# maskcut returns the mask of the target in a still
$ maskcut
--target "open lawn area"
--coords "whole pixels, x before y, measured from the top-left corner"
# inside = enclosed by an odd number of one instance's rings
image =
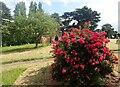
[[[26,68],[16,68],[8,71],[4,71],[2,72],[2,83],[3,85],[12,85],[19,76],[21,74],[26,70]],[[2,87],[6,87],[6,86],[2,86]],[[1,75],[1,72],[0,75]],[[7,87],[8,87],[8,86]]]
[[[41,47],[34,49],[24,51],[18,52],[19,51],[14,52],[9,52],[5,53],[3,52],[1,56],[1,61],[2,59],[1,63],[3,64],[15,62],[24,61],[36,60],[46,58],[50,58],[51,56],[51,54],[49,53],[51,49],[51,46],[44,46],[42,47]],[[29,47],[30,46],[25,45],[28,46],[23,48],[23,49]],[[23,50],[22,49],[22,48],[19,47],[19,49]],[[5,48],[3,47],[3,49],[7,49]],[[10,51],[10,46],[9,48],[7,47],[9,49]],[[11,50],[12,51],[12,48]]]
[[[27,45],[20,46],[16,47],[18,46],[8,47],[3,47],[3,52],[1,56],[2,62],[1,62],[3,65],[2,80],[4,85],[7,84],[12,85],[19,76],[27,69],[34,66],[44,66],[42,65],[46,66],[49,61],[51,62],[49,63],[53,62],[52,55],[49,53],[52,48],[51,47],[53,46],[49,45],[51,46],[42,46],[35,49],[34,47],[35,46],[31,44],[31,45],[29,44]],[[107,46],[112,50],[119,50],[118,45],[117,43],[116,45],[116,39],[111,39],[111,41]],[[47,62],[46,60],[45,64],[43,61],[43,64],[41,60],[41,62],[37,59],[47,59],[50,58],[52,59],[50,60]],[[120,57],[120,52],[118,51],[116,51],[114,52],[117,57]],[[28,60],[30,62],[31,60],[35,60],[39,62],[35,62],[27,63]],[[18,61],[18,63],[22,61],[27,61],[24,64],[20,63],[21,64],[17,64]],[[120,67],[116,67],[115,69],[119,71],[120,73]],[[42,82],[41,78],[38,79],[37,77],[35,78],[41,81],[39,84]],[[12,64],[12,66],[7,65],[6,67],[6,64]],[[17,65],[11,63],[16,62]],[[41,71],[44,72],[44,71],[45,70]],[[39,78],[41,76],[40,74]],[[120,64],[118,65],[120,66]],[[44,81],[46,81],[45,79]],[[119,61],[120,63],[120,60]]]

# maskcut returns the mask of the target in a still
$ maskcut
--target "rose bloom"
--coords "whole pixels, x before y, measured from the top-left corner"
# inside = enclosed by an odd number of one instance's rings
[[[83,70],[85,67],[85,65],[80,65],[80,66]]]
[[[78,39],[78,42],[81,44],[85,43],[84,42],[84,40],[85,39],[82,38]]]
[[[79,65],[75,65],[75,68],[78,69],[79,67]]]
[[[68,39],[65,41],[69,44],[70,43],[70,39]]]
[[[66,69],[64,67],[62,70],[62,74],[65,74],[66,73]]]
[[[92,59],[90,59],[89,62],[92,63]]]
[[[71,42],[75,43],[76,42],[76,38],[73,38],[72,37]]]
[[[57,72],[54,72],[54,76],[56,73]]]

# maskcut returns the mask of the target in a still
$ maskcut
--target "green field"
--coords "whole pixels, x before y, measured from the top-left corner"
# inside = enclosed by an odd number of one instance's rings
[[[15,68],[17,69],[13,69],[8,71],[3,71],[2,74],[2,85],[8,85],[12,85],[15,81],[20,75],[21,74],[27,69],[25,68]],[[1,76],[1,72],[0,74]],[[5,87],[6,86],[4,86],[4,87]]]
[[[9,52],[13,52],[18,51],[19,52],[33,49],[37,49],[35,48],[35,44],[27,44],[23,45],[13,46],[2,47],[2,53]],[[38,48],[41,47],[47,46],[49,44],[39,44]]]
[[[1,63],[3,64],[17,62],[24,61],[28,61],[41,59],[46,58],[51,58],[52,57],[50,53],[49,53],[51,49],[51,46],[46,46],[48,45],[44,44],[42,46],[36,49],[33,49],[24,51],[22,49],[21,47],[25,47],[23,49],[28,47],[28,48],[33,46],[31,45],[27,45],[29,46],[25,45],[20,46],[16,47],[18,46],[13,46],[11,50],[11,47],[4,47],[3,48],[4,50],[5,48],[6,50],[4,54],[4,51],[1,56],[1,61],[2,59]],[[11,52],[11,51],[20,49],[23,51],[20,51],[18,52],[19,51]],[[7,49],[6,48],[9,48]],[[7,54],[6,52],[7,51]]]

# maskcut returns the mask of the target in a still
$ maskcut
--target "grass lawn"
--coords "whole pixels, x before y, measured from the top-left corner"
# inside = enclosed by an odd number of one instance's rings
[[[20,74],[22,74],[26,70],[26,68],[16,68],[8,71],[4,71],[2,72],[2,85],[12,85],[15,81],[20,76]],[[6,86],[2,86],[2,87],[6,87]],[[0,73],[1,76],[1,73]],[[8,87],[8,86],[7,87]]]
[[[47,59],[52,58],[54,57],[47,55],[49,56],[44,56],[33,58],[21,58],[17,59],[7,60],[0,62],[3,64],[7,64],[17,62],[29,61],[42,59]]]
[[[44,46],[46,47],[41,47],[36,49],[28,50],[21,52],[14,52],[10,53],[12,52],[6,53],[4,55],[4,52],[1,56],[1,60],[3,61],[0,61],[2,64],[10,63],[14,62],[25,61],[36,60],[46,58],[51,58],[51,54],[49,53],[51,49],[51,46]]]
[[[23,45],[13,46],[2,47],[2,53],[9,52],[20,51],[24,51],[32,49],[36,49],[34,48],[35,46],[35,44],[27,44]],[[41,47],[47,46],[49,44],[39,44],[38,48]]]

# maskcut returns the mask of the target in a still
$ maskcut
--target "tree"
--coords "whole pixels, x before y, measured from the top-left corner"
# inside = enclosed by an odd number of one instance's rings
[[[25,2],[20,2],[16,4],[14,12],[14,16],[26,16],[26,9]]]
[[[75,11],[71,12],[66,12],[61,16],[63,20],[62,22],[64,27],[68,29],[71,27],[79,28],[80,25],[81,27],[84,23],[85,22],[90,22],[91,24],[91,25],[90,29],[93,30],[97,27],[97,24],[100,20],[100,13],[96,12],[98,11],[93,11],[92,9],[87,7],[88,6],[84,6],[84,7],[80,9],[76,9]],[[74,21],[72,25],[68,25],[74,20],[75,22]]]
[[[58,28],[58,24],[52,17],[51,19],[50,15],[46,14],[43,12],[37,12],[37,13],[32,16],[33,17],[28,17],[28,27],[27,25],[28,29],[32,32],[29,33],[33,41],[35,42],[36,46],[34,47],[38,47],[39,42],[40,43],[42,36],[49,36],[49,37],[53,36],[56,31],[57,26]]]
[[[55,13],[51,14],[51,17],[55,18],[55,19],[60,25],[60,17],[58,13]]]
[[[29,12],[29,16],[33,16],[37,11],[37,3],[32,1],[30,3]]]
[[[3,20],[7,19],[10,20],[12,18],[10,13],[10,9],[6,6],[6,4],[0,1],[0,7],[1,5],[0,10],[0,15],[2,19]]]
[[[6,5],[5,3],[1,2],[0,3],[0,7],[1,5],[0,10],[0,18],[1,22],[0,27],[0,32],[2,35],[1,34],[2,38],[2,43],[0,43],[0,45],[4,46],[3,45],[3,44],[6,45],[10,39],[8,35],[9,35],[8,26],[12,18],[11,13],[10,15],[10,10]]]
[[[40,3],[39,1],[38,6],[37,12],[43,11],[41,1]]]
[[[113,38],[114,35],[114,39],[116,37],[117,38],[116,34],[117,36],[117,31],[114,31],[114,29],[111,24],[107,24],[109,23],[103,25],[101,30],[106,32],[107,34],[108,39],[109,38]]]

